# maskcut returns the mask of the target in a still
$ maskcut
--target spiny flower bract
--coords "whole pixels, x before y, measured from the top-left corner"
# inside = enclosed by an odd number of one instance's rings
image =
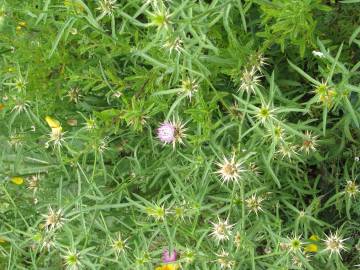
[[[237,182],[241,179],[242,175],[241,174],[245,171],[242,166],[242,163],[237,161],[235,155],[231,155],[233,156],[229,160],[228,158],[224,156],[222,162],[216,162],[217,167],[218,165],[218,169],[216,172],[220,177],[224,184],[225,183],[233,182]]]

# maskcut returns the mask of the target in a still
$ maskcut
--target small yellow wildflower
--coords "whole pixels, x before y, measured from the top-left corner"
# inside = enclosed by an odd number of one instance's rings
[[[310,235],[312,236],[308,239],[315,241],[319,241],[321,239],[316,235]]]
[[[318,246],[315,244],[307,244],[309,245],[305,246],[304,251],[307,252],[312,252],[314,253],[318,251]]]
[[[178,264],[165,264],[167,265],[160,266],[154,269],[157,270],[176,270],[180,269],[180,265]]]
[[[53,128],[61,128],[61,125],[59,121],[49,116],[47,116],[46,115],[45,120],[50,127]]]
[[[315,242],[319,241],[321,239],[316,235],[311,235],[309,239],[312,242],[308,244],[307,244],[304,249],[305,252],[314,252],[312,253],[318,252],[318,246]]]
[[[21,177],[12,177],[11,180],[11,182],[17,185],[22,185],[24,183],[24,179]]]

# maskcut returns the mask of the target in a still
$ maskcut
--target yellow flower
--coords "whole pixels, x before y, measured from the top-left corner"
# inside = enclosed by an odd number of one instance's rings
[[[12,177],[11,180],[11,182],[17,185],[22,185],[24,183],[24,179],[21,177]]]
[[[155,269],[156,270],[177,270],[181,267],[180,266],[179,264],[165,264],[167,265],[160,266]]]
[[[46,115],[45,120],[50,127],[53,128],[57,128],[55,129],[61,128],[61,125],[59,121],[50,117],[51,116],[47,116]]]
[[[307,252],[317,252],[318,250],[318,246],[315,244],[309,244],[305,246],[304,251]]]
[[[0,244],[3,244],[7,242],[4,238],[0,237]]]
[[[315,243],[313,242],[316,242],[320,240],[318,236],[316,235],[310,235],[312,236],[308,239],[311,240],[311,243],[307,244],[304,249],[305,252],[312,252],[314,253],[318,251],[318,245]]]

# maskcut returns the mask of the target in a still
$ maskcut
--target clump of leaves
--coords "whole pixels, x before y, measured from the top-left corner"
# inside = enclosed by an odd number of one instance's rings
[[[256,1],[260,6],[263,13],[261,23],[265,28],[263,32],[259,32],[258,36],[265,38],[265,46],[270,46],[275,43],[280,45],[283,52],[289,44],[299,47],[300,55],[304,56],[306,48],[315,46],[316,39],[315,37],[317,21],[315,16],[318,11],[329,11],[332,9],[328,6],[323,4],[321,0],[293,0],[285,1],[281,0],[269,1]]]

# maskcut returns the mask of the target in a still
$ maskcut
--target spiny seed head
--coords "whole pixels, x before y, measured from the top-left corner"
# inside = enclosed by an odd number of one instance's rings
[[[331,232],[330,231],[330,235],[326,235],[326,239],[322,240],[325,242],[325,247],[326,245],[325,251],[330,251],[330,257],[334,253],[338,254],[341,258],[341,252],[342,250],[346,250],[346,248],[343,243],[343,242],[347,240],[348,239],[343,239],[338,235],[338,231],[337,230],[334,234]]]
[[[116,238],[114,239],[112,239],[112,243],[111,245],[117,256],[121,255],[120,254],[125,252],[128,247],[126,244],[127,240],[128,239],[123,240],[120,233],[118,233]]]
[[[297,148],[297,146],[291,143],[284,142],[280,144],[277,153],[281,155],[281,159],[288,158],[289,160],[295,156],[298,155]]]
[[[257,108],[257,111],[256,116],[260,122],[260,123],[264,125],[266,123],[274,119],[275,119],[275,115],[276,109],[271,108],[270,105],[262,104],[263,105],[259,108]]]
[[[330,107],[333,105],[335,96],[336,96],[336,92],[329,86],[328,86],[327,82],[322,82],[321,84],[317,85],[316,86],[314,92],[316,96],[317,100],[317,101],[322,103],[328,107]]]
[[[164,9],[157,9],[153,15],[152,13],[151,20],[151,24],[158,27],[158,29],[168,29],[171,23],[170,20],[170,16],[168,12]]]
[[[190,264],[191,263],[195,260],[196,254],[195,252],[189,249],[186,249],[183,253],[182,251],[181,257],[185,262]]]
[[[218,222],[216,223],[210,222],[213,226],[211,235],[209,236],[213,236],[213,237],[218,243],[223,241],[228,240],[232,232],[231,231],[231,230],[234,225],[235,224],[231,225],[228,222],[228,220],[221,220],[218,216]]]
[[[118,6],[117,4],[117,0],[99,0],[98,5],[97,11],[98,10],[103,14],[101,15],[107,16],[105,15],[111,16],[115,11]]]
[[[196,81],[197,80],[192,80],[189,78],[182,80],[181,85],[181,92],[180,90],[179,94],[182,94],[188,97],[190,100],[190,102],[192,97],[198,90],[199,86]]]
[[[231,158],[232,159],[228,159],[224,156],[222,162],[217,162],[216,165],[220,168],[216,172],[220,177],[224,183],[234,182],[238,182],[241,178],[241,173],[245,171],[242,167],[240,162],[237,162],[234,154]]]
[[[171,39],[167,40],[163,47],[164,48],[168,49],[171,55],[174,50],[177,54],[181,54],[184,50],[183,46],[183,42],[180,37],[176,37],[175,39]]]
[[[161,206],[157,205],[153,205],[155,206],[148,207],[146,208],[146,212],[148,215],[148,216],[153,218],[157,221],[164,220],[167,213],[167,211],[164,206],[164,205]]]
[[[347,181],[347,183],[345,189],[345,193],[350,197],[355,197],[359,192],[359,188],[355,181]]]
[[[49,136],[50,137],[47,143],[46,142],[46,146],[49,146],[50,142],[52,144],[54,148],[57,147],[61,147],[65,140],[64,139],[64,132],[62,132],[62,127],[60,126],[58,127],[52,128],[50,133]]]
[[[301,252],[302,246],[303,244],[301,240],[300,241],[301,236],[295,236],[292,238],[288,238],[287,245],[289,249],[289,251],[294,253],[299,252]]]
[[[82,96],[80,93],[80,89],[78,88],[72,88],[68,91],[67,96],[69,97],[69,101],[72,102],[76,103],[77,104]]]
[[[35,193],[38,189],[39,185],[40,175],[32,175],[28,180],[28,189],[31,190]]]
[[[262,201],[265,200],[261,197],[256,196],[256,194],[253,194],[251,197],[245,200],[247,208],[248,207],[250,211],[250,212],[254,212],[257,216],[258,214],[258,212],[263,211],[262,206]]]
[[[260,52],[257,52],[251,55],[249,60],[252,65],[260,72],[261,72],[263,67],[269,64],[267,62],[268,59]]]
[[[239,88],[238,90],[239,92],[244,91],[246,91],[248,94],[255,93],[255,89],[259,84],[260,86],[260,80],[261,76],[257,76],[256,73],[256,68],[254,67],[253,66],[250,70],[246,69],[244,71],[240,79],[241,83]]]
[[[62,257],[63,257],[65,266],[67,270],[77,270],[81,268],[82,266],[81,257],[80,253],[75,250],[71,251],[72,250],[68,250]]]
[[[310,131],[306,131],[304,135],[305,137],[305,138],[301,147],[300,146],[300,150],[304,151],[307,154],[309,154],[311,151],[314,152],[316,151],[317,144],[317,140],[318,136],[313,136],[311,132]]]
[[[56,211],[50,206],[49,205],[48,212],[48,213],[43,215],[44,219],[45,217],[45,222],[44,226],[46,230],[51,231],[56,230],[62,227],[65,220],[63,216],[63,211],[61,208]]]
[[[14,85],[17,90],[20,91],[24,90],[26,87],[27,82],[26,81],[24,78],[20,77],[19,77],[15,79],[15,81]]]
[[[95,130],[97,127],[96,120],[91,117],[88,119],[86,119],[85,128],[86,130],[91,131]]]
[[[237,248],[238,248],[240,247],[242,238],[240,232],[237,232],[234,238],[234,243]]]
[[[234,265],[235,265],[235,261],[231,260],[229,256],[229,253],[222,250],[220,253],[216,254],[217,256],[216,262],[219,264],[221,269],[233,269]]]
[[[11,112],[15,111],[18,115],[19,114],[23,112],[27,111],[27,110],[30,105],[28,101],[20,100],[21,99],[16,99],[15,101],[15,105],[11,111]]]

